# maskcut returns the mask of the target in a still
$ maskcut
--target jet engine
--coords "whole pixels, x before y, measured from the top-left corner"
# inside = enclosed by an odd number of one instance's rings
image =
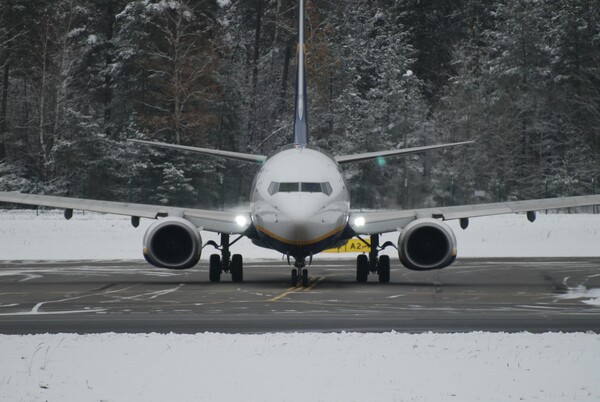
[[[426,218],[415,220],[406,226],[402,231],[399,237],[398,244],[398,251],[400,260],[405,267],[411,270],[420,271],[440,269],[444,268],[450,265],[455,261],[457,252],[457,244],[455,235],[449,226],[443,222],[435,219]]]
[[[144,248],[144,256],[147,262],[157,267],[172,269],[185,269],[190,268],[196,265],[200,258],[202,249],[202,240],[199,231],[190,221],[176,217],[169,217],[156,220],[147,230],[144,236],[143,244]]]

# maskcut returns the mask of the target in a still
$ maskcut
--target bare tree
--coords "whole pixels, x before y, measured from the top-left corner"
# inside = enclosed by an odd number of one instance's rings
[[[150,100],[148,106],[157,111],[161,117],[155,120],[156,131],[172,130],[174,134],[174,141],[179,144],[185,134],[205,124],[206,114],[200,113],[209,95],[209,70],[214,60],[210,43],[203,36],[210,30],[198,20],[198,14],[190,2],[182,1],[170,3],[164,7],[155,8],[151,25],[158,33],[159,39],[150,44],[148,51],[149,62],[147,66],[157,96]]]

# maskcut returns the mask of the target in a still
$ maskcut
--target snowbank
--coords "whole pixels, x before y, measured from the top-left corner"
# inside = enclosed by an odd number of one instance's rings
[[[64,219],[61,211],[41,211],[37,216],[35,211],[0,211],[0,260],[60,260],[103,259],[107,260],[142,259],[141,246],[144,231],[153,221],[143,219],[139,228],[132,228],[128,217],[77,212],[69,222]],[[555,257],[600,256],[600,215],[584,214],[540,214],[536,222],[531,225],[523,214],[487,217],[472,219],[468,230],[462,230],[456,221],[448,222],[457,235],[459,257]],[[282,259],[282,254],[253,246],[247,239],[243,239],[231,249],[236,253],[240,253],[249,259]],[[319,254],[314,259],[355,258],[356,254]],[[382,241],[390,240],[396,244],[398,233],[384,235]],[[218,240],[214,233],[202,232],[203,240]],[[202,257],[205,261],[213,250],[208,247]],[[395,250],[390,248],[385,252],[395,256]]]
[[[439,334],[428,333],[417,335],[395,333],[373,334],[288,334],[232,335],[206,333],[193,335],[126,335],[108,334],[77,336],[68,334],[0,337],[0,400],[7,401],[210,401],[460,401],[559,400],[590,401],[600,399],[600,336],[592,334],[513,334],[495,333]]]

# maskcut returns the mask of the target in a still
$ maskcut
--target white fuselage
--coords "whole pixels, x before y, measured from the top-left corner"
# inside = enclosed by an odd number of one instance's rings
[[[269,247],[300,260],[313,255],[336,244],[340,239],[348,223],[350,201],[347,187],[338,164],[330,157],[324,153],[308,147],[291,147],[275,154],[266,160],[256,177],[251,196],[251,215],[252,221],[262,242]]]

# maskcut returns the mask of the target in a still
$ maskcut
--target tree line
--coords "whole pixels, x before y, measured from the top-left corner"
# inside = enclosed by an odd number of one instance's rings
[[[310,142],[335,155],[473,139],[475,144],[453,150],[360,163],[345,168],[355,207],[365,208],[430,206],[598,193],[600,140],[600,9],[594,0],[468,0],[446,1],[424,0],[308,0],[306,31]],[[228,207],[245,202],[256,167],[220,159],[128,145],[125,139],[132,138],[267,154],[292,141],[297,0],[4,0],[0,5],[0,189],[115,200],[206,207]]]

